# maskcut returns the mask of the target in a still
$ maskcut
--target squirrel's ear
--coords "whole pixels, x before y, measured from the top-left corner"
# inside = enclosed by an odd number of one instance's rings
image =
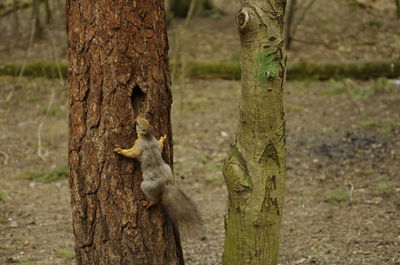
[[[137,126],[142,127],[142,123],[144,122],[141,122],[145,119],[144,118],[140,116],[138,116],[135,120],[135,126]]]
[[[147,132],[145,133],[151,133],[152,126],[150,124],[146,119],[142,117],[138,117],[136,120],[137,126],[142,130]]]

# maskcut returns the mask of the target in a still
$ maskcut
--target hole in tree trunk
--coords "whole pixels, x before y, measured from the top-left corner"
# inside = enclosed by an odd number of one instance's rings
[[[139,116],[140,110],[143,110],[144,103],[146,95],[138,85],[135,85],[133,89],[132,90],[131,99],[132,109],[133,107],[135,117]]]

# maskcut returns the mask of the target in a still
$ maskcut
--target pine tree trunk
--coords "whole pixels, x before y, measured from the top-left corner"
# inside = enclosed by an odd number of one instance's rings
[[[278,261],[278,250],[283,203],[285,171],[285,124],[282,98],[285,79],[286,64],[283,25],[286,0],[248,0],[243,3],[241,10],[237,13],[236,20],[239,30],[242,48],[242,78],[242,90],[240,102],[239,120],[236,135],[236,142],[225,161],[223,170],[229,193],[228,208],[228,215],[226,221],[226,234],[223,258],[223,265],[246,265],[250,264],[267,265],[276,265]]]
[[[164,2],[156,0],[137,1],[109,0],[94,1],[84,0],[80,1],[66,0],[66,8],[69,60],[70,122],[69,156],[71,200],[77,264],[110,265],[120,264],[139,265],[162,265],[183,264],[182,252],[178,235],[157,206],[148,210],[142,207],[141,203],[145,198],[140,189],[140,184],[142,180],[139,163],[117,155],[112,151],[116,147],[129,148],[137,137],[134,131],[136,117],[141,115],[147,118],[154,127],[155,136],[168,135],[168,141],[164,148],[164,156],[167,162],[172,163],[172,153],[170,117],[171,96],[167,54],[168,48],[164,16]]]

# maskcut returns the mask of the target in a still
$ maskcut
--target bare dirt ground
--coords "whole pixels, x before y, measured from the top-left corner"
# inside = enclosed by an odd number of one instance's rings
[[[283,222],[280,264],[400,264],[400,162],[400,87],[391,85],[380,87],[373,96],[362,98],[357,94],[348,93],[350,84],[361,91],[369,91],[377,82],[357,82],[346,80],[335,82],[291,82],[287,84],[286,93],[288,155],[287,188],[285,211]],[[1,77],[0,86],[2,91],[0,125],[1,177],[0,190],[5,194],[0,202],[0,264],[16,263],[25,264],[74,264],[73,260],[66,257],[62,250],[73,250],[73,241],[69,203],[68,184],[66,179],[45,183],[23,178],[27,171],[46,172],[56,168],[66,168],[67,124],[67,90],[55,80],[37,79],[23,79],[8,105],[4,104],[5,97],[11,91],[13,79]],[[187,80],[182,87],[174,87],[173,118],[176,174],[185,189],[198,203],[205,220],[207,232],[206,241],[196,240],[185,242],[184,246],[187,264],[219,264],[223,245],[223,218],[226,210],[227,196],[221,171],[221,165],[234,138],[240,83],[233,81],[223,81]],[[42,130],[44,161],[37,154],[37,132],[52,94],[53,87],[55,98]]]
[[[280,254],[280,265],[306,264],[337,265],[400,265],[400,87],[382,79],[367,81],[344,80],[289,82],[286,87],[285,100],[287,123],[287,185]],[[0,264],[73,264],[73,239],[69,201],[68,183],[64,175],[66,166],[67,143],[68,98],[66,86],[57,80],[0,77]],[[175,167],[176,175],[183,187],[197,202],[205,220],[206,240],[192,240],[183,243],[187,264],[216,265],[221,263],[224,233],[223,220],[226,211],[227,195],[221,170],[221,165],[234,138],[241,82],[221,80],[192,80],[176,77],[173,88],[173,118]],[[289,61],[313,60],[382,59],[392,58],[400,53],[399,21],[394,18],[393,1],[376,1],[383,4],[368,10],[343,4],[347,1],[330,1],[320,0],[298,28],[297,39],[289,56]],[[233,18],[231,14],[218,19],[196,18],[191,22],[189,31],[180,32],[183,21],[174,21],[170,29],[171,58],[211,60],[218,59],[237,60],[240,48]],[[21,38],[16,40],[12,32],[12,18],[3,18],[1,24],[0,61],[47,60],[66,60],[64,25],[60,17],[50,27],[44,40],[34,42],[28,52],[29,25],[21,24]],[[59,172],[60,180],[42,183],[29,171],[42,174]]]

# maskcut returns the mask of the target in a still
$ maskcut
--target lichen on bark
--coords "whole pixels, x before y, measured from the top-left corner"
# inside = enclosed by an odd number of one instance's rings
[[[256,79],[258,80],[259,84],[259,85],[263,85],[265,82],[274,80],[277,76],[278,75],[281,68],[277,57],[275,57],[274,52],[270,50],[265,50],[267,51],[261,51],[256,55],[256,59],[258,63],[258,65],[256,75]]]

